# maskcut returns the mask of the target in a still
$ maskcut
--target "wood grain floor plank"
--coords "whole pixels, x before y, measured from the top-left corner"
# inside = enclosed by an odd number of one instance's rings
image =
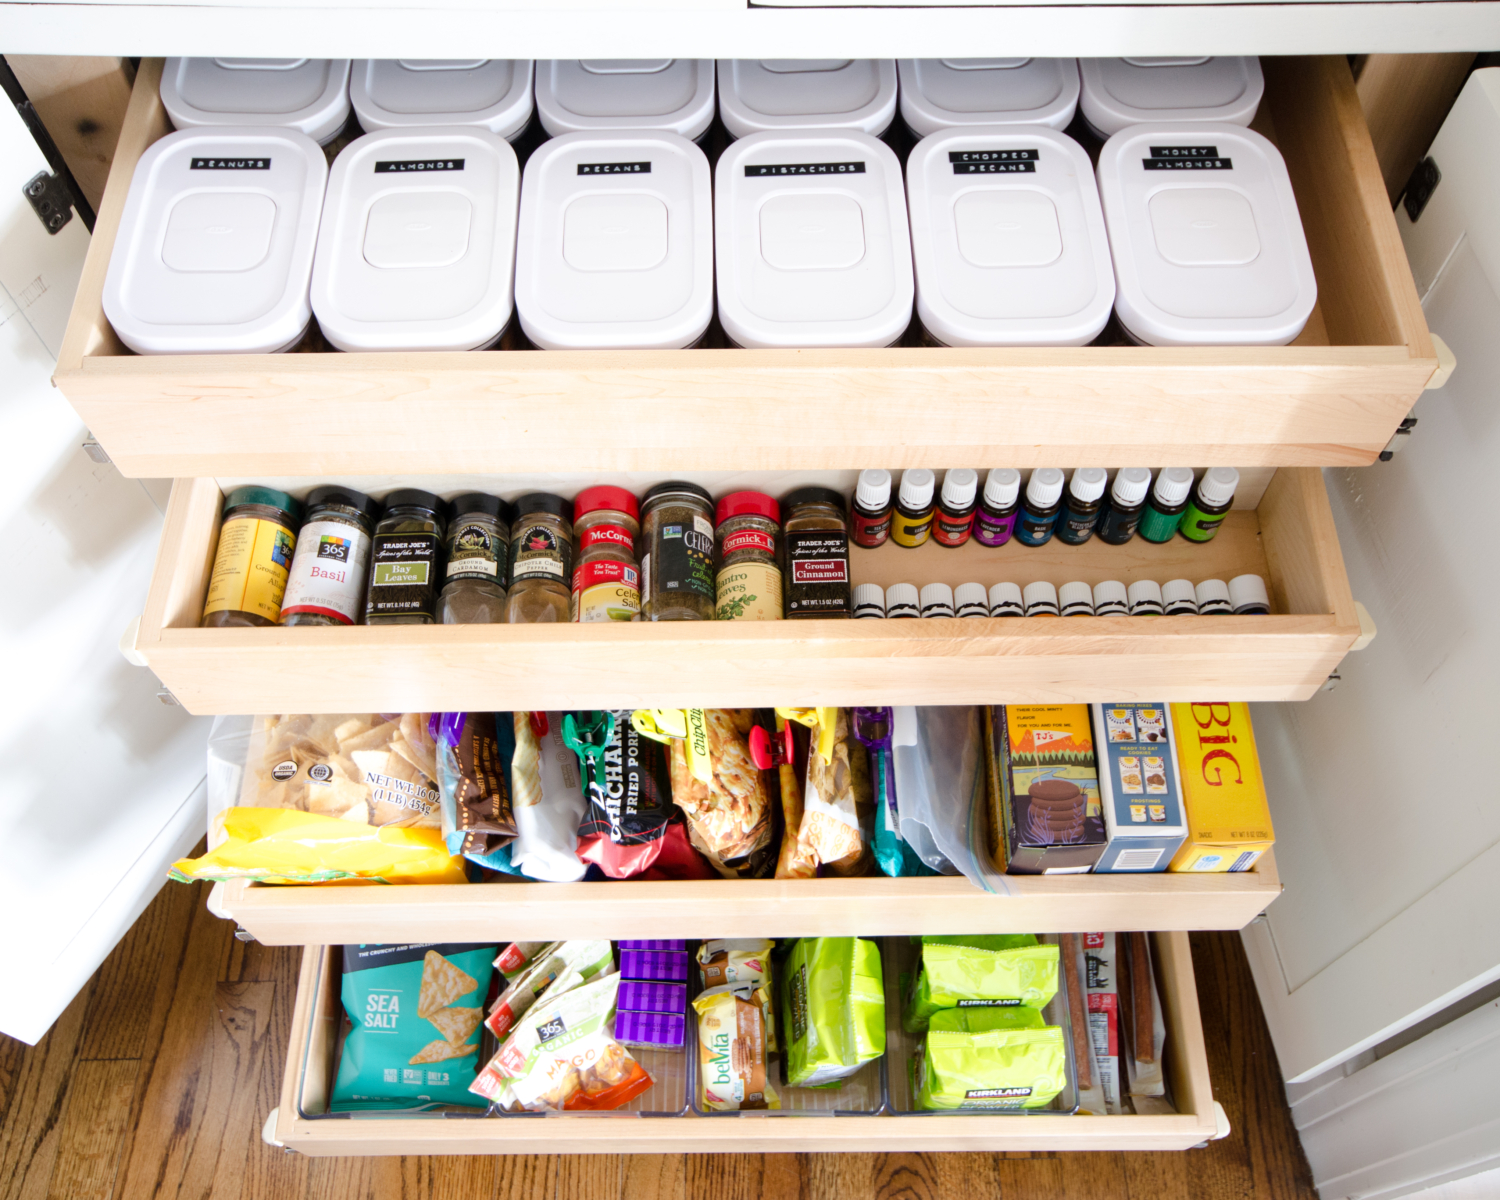
[[[810,1156],[804,1171],[804,1184],[809,1200],[845,1200],[852,1196],[870,1196],[879,1194],[876,1190],[876,1166],[879,1156],[867,1153],[853,1154],[820,1154]]]
[[[1127,1184],[1124,1164],[1125,1154],[1088,1152],[1062,1155],[1056,1161],[1061,1175],[1063,1190],[1061,1194],[1067,1200],[1117,1200],[1126,1195]]]
[[[944,1190],[942,1160],[951,1156],[931,1154],[904,1152],[877,1155],[872,1166],[873,1195],[881,1200],[941,1200],[950,1195],[983,1195],[971,1191],[948,1192]],[[827,1194],[820,1188],[814,1195]]]
[[[30,1049],[25,1043],[5,1035],[0,1035],[0,1128],[4,1127],[11,1102],[15,1093],[17,1082]]]
[[[624,1175],[623,1168],[623,1156],[585,1155],[562,1157],[559,1162],[557,1173],[556,1200],[608,1200],[621,1194]]]
[[[642,1155],[629,1157],[625,1162],[621,1192],[621,1200],[687,1200],[686,1155]]]
[[[307,1200],[408,1200],[404,1191],[404,1159],[392,1157],[376,1158],[319,1158],[310,1161]],[[546,1200],[543,1193],[537,1200]]]
[[[402,1196],[420,1200],[476,1200],[494,1195],[498,1174],[498,1159],[486,1156],[430,1156],[402,1158]]]
[[[73,1070],[61,1117],[57,1153],[48,1188],[48,1200],[108,1200],[113,1192],[127,1130],[140,1063],[133,1060],[109,1059],[78,1062]]]
[[[996,1156],[995,1171],[998,1182],[1000,1200],[1061,1200],[1065,1197],[1064,1180],[1060,1159],[1065,1156],[1021,1160],[1005,1156]]]
[[[765,1200],[806,1200],[805,1180],[807,1156],[794,1154],[766,1154],[761,1156],[761,1193]]]
[[[499,1167],[494,1195],[496,1200],[553,1200],[557,1192],[557,1170],[561,1159],[557,1156],[505,1156],[498,1159]]]
[[[279,974],[271,1010],[270,1028],[258,1078],[254,1118],[261,1121],[279,1104],[286,1051],[290,1037],[300,950],[282,947],[275,960]],[[237,1200],[303,1200],[307,1196],[311,1160],[305,1156],[265,1145],[257,1129],[245,1161],[243,1181]]]
[[[685,1173],[687,1194],[694,1200],[760,1200],[764,1193],[764,1156],[759,1154],[725,1154],[721,1155],[687,1155]],[[809,1156],[809,1158],[825,1158],[831,1156]],[[814,1193],[809,1189],[807,1194],[811,1197]],[[738,1118],[722,1118],[729,1121]]]
[[[4,1126],[0,1128],[0,1200],[45,1200],[61,1140],[61,1120],[70,1080],[76,1066],[76,1054],[91,989],[86,987],[39,1042],[22,1053]]]

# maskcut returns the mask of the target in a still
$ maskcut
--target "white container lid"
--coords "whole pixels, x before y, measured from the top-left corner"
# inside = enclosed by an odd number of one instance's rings
[[[350,100],[362,128],[368,132],[394,128],[475,125],[513,141],[524,131],[533,110],[533,60],[447,60],[399,59],[395,60],[354,60],[350,78]]]
[[[541,60],[536,63],[535,105],[546,132],[553,137],[573,132],[609,130],[649,130],[671,132],[695,140],[709,128],[715,109],[715,75],[713,59],[662,59],[654,60]]]
[[[731,137],[738,138],[759,132],[814,128],[852,130],[878,136],[890,126],[897,107],[898,81],[896,62],[888,59],[826,60],[810,59],[722,60],[717,61],[720,115]]]
[[[1058,616],[1058,596],[1054,585],[1046,581],[1037,581],[1028,584],[1023,591],[1025,610],[1028,617],[1040,615]]]
[[[733,143],[718,160],[715,184],[715,237],[719,315],[728,336],[743,347],[884,347],[896,341],[909,325],[914,293],[911,252],[901,168],[894,152],[882,141],[859,132],[793,131],[750,135]]]
[[[1128,590],[1128,599],[1131,615],[1161,615],[1163,611],[1163,599],[1160,584],[1150,580],[1139,580],[1130,584]]]
[[[933,582],[923,586],[920,592],[920,609],[923,617],[954,617],[954,594],[950,585],[940,582]]]
[[[1195,590],[1195,596],[1199,612],[1206,615],[1217,615],[1228,614],[1233,610],[1229,588],[1222,579],[1209,579],[1197,583]]]
[[[1093,602],[1096,616],[1128,615],[1128,593],[1123,581],[1107,580],[1093,586]]]
[[[338,155],[331,169],[317,247],[310,300],[323,333],[334,346],[344,351],[469,350],[486,346],[498,336],[511,317],[520,169],[513,148],[501,137],[481,128],[451,128],[380,131],[354,140]]]
[[[1112,137],[1101,152],[1098,165],[1099,185],[1117,276],[1116,311],[1129,332],[1147,344],[1162,346],[1287,344],[1301,332],[1316,303],[1317,286],[1295,198],[1282,156],[1267,139],[1248,129],[1222,124],[1134,126]]]
[[[1074,581],[1063,584],[1058,590],[1058,599],[1060,607],[1060,615],[1067,616],[1094,615],[1093,588],[1085,581]]]
[[[1079,99],[1080,83],[1077,60],[1069,58],[959,58],[898,61],[901,90],[900,110],[907,125],[921,138],[948,128],[1022,123],[1044,125],[1061,131],[1072,121]]]
[[[140,354],[269,353],[288,348],[300,338],[310,319],[309,286],[328,167],[321,147],[303,134],[277,128],[242,127],[179,131],[159,139],[139,159],[130,186],[105,281],[102,307],[120,339]]]
[[[1269,613],[1270,603],[1264,579],[1256,574],[1244,574],[1229,579],[1228,586],[1230,603],[1235,613]]]
[[[964,618],[980,618],[989,616],[988,592],[982,583],[974,582],[966,582],[957,586],[953,593],[956,616]]]
[[[1100,201],[1091,163],[1082,148],[1068,136],[1040,126],[994,126],[941,132],[923,139],[909,154],[907,176],[918,313],[929,334],[951,346],[1030,345],[1083,345],[1093,340],[1105,326],[1115,300],[1115,279]]]
[[[1161,584],[1161,594],[1166,614],[1178,614],[1197,613],[1198,609],[1195,586],[1189,579],[1172,579]]]
[[[1129,125],[1166,122],[1213,122],[1247,126],[1254,118],[1265,87],[1259,58],[1253,57],[1184,57],[1100,58],[1079,60],[1082,89],[1079,103],[1086,121],[1105,139]]]
[[[296,130],[322,144],[331,141],[345,125],[350,110],[349,91],[350,60],[305,59],[173,57],[165,61],[160,87],[161,100],[177,130],[230,125],[273,126]]]
[[[907,583],[895,583],[886,590],[886,614],[888,618],[918,618],[921,614],[918,591],[914,584]]]
[[[710,169],[704,151],[685,138],[669,133],[604,131],[570,134],[547,141],[528,160],[522,180],[515,292],[520,321],[527,336],[543,349],[682,348],[694,344],[706,330],[713,313],[713,218]]]
[[[879,584],[863,583],[855,586],[853,592],[853,614],[855,618],[886,618],[886,602],[884,590]]]
[[[1024,615],[1023,593],[1017,584],[1010,582],[1000,582],[991,586],[988,597],[990,606],[990,616],[995,617],[1015,616],[1019,617]]]

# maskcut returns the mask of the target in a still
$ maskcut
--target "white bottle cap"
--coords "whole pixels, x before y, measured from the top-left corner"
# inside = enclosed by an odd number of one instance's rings
[[[396,128],[466,125],[480,126],[513,142],[524,132],[533,111],[533,60],[489,60],[371,59],[354,61],[350,77],[350,100],[362,128],[367,132]]]
[[[1026,495],[1027,503],[1037,508],[1046,508],[1056,503],[1062,495],[1064,480],[1063,472],[1056,468],[1037,468],[1032,473],[1028,483]]]
[[[1264,90],[1263,74],[1257,57],[1158,57],[1080,59],[1081,106],[1086,122],[1104,139],[1130,125],[1160,121],[1219,122],[1247,127],[1253,119]]]
[[[918,589],[910,583],[896,583],[886,589],[886,614],[888,618],[918,618],[921,614]]]
[[[1045,581],[1037,581],[1027,585],[1023,592],[1024,605],[1026,616],[1057,616],[1059,612],[1058,595],[1054,585]]]
[[[165,60],[160,87],[161,100],[176,129],[228,126],[279,127],[301,133],[324,145],[343,129],[349,115],[350,60],[308,59],[173,57]]]
[[[966,468],[949,469],[945,475],[941,496],[942,505],[951,510],[959,510],[967,507],[973,503],[976,495],[978,478],[976,471]]]
[[[886,618],[886,603],[884,590],[880,585],[871,583],[857,584],[853,591],[853,617],[858,618]]]
[[[960,618],[977,617],[988,617],[990,613],[986,590],[980,582],[965,582],[954,589],[955,614]]]
[[[1163,602],[1161,588],[1154,580],[1140,580],[1130,584],[1128,590],[1128,602],[1131,615],[1161,615],[1163,611]]]
[[[573,132],[609,130],[653,130],[696,139],[708,129],[715,111],[715,73],[712,59],[600,60],[544,60],[536,62],[535,83],[536,108],[546,132],[554,137]]]
[[[931,470],[924,468],[913,468],[903,472],[899,493],[899,502],[901,507],[914,512],[924,511],[931,504],[935,486],[935,477]]]
[[[1192,582],[1186,579],[1173,579],[1162,584],[1161,592],[1165,613],[1171,615],[1197,614],[1198,610],[1195,588]]]
[[[898,81],[896,62],[888,59],[778,59],[746,60],[720,59],[718,63],[719,113],[729,134],[735,139],[764,131],[819,128],[854,130],[879,137],[890,125],[897,107]]]
[[[1091,586],[1085,582],[1074,581],[1063,584],[1058,590],[1058,599],[1060,607],[1060,614],[1065,617],[1074,616],[1094,615],[1093,595]]]
[[[1174,467],[1161,469],[1157,477],[1153,497],[1161,504],[1169,507],[1180,503],[1187,498],[1193,484],[1193,471],[1189,468]]]
[[[1015,503],[1020,489],[1020,472],[1012,468],[995,468],[988,471],[983,498],[985,504],[996,509],[1004,509]]]
[[[1203,615],[1225,615],[1233,611],[1228,587],[1224,581],[1217,579],[1210,579],[1199,582],[1196,586],[1195,595],[1199,613]]]
[[[1235,614],[1254,614],[1270,612],[1270,603],[1263,577],[1256,574],[1243,574],[1229,580],[1228,589],[1230,603]]]
[[[1107,472],[1101,468],[1080,468],[1074,471],[1069,488],[1071,496],[1081,502],[1092,502],[1102,496],[1107,482]]]
[[[1065,129],[1074,116],[1081,86],[1076,60],[1063,58],[953,58],[898,61],[901,113],[908,126],[921,138],[948,128],[1018,124]]]
[[[861,472],[858,478],[855,499],[857,505],[869,511],[882,511],[889,502],[892,482],[890,473],[883,469],[866,469]]]
[[[921,589],[920,596],[921,616],[926,617],[954,617],[954,594],[952,588],[945,583],[935,582],[926,585]]]
[[[1111,492],[1113,502],[1123,507],[1133,506],[1142,502],[1148,493],[1151,481],[1150,471],[1145,468],[1122,468],[1117,473]]]
[[[1022,593],[1018,585],[1010,582],[1001,582],[993,585],[989,590],[989,598],[990,613],[991,617],[1023,616],[1025,611]]]
[[[1096,616],[1118,616],[1129,615],[1127,588],[1121,581],[1110,580],[1097,583],[1093,589],[1093,601]]]
[[[1217,507],[1232,499],[1239,481],[1239,474],[1236,468],[1228,467],[1216,467],[1208,470],[1198,484],[1198,495],[1204,504]]]

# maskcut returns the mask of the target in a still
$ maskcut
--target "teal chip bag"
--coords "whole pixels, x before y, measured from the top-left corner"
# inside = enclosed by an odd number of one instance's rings
[[[476,1098],[468,1089],[475,1079],[484,1006],[498,946],[459,944],[366,945],[343,946],[342,1003],[353,1027],[345,1040],[329,1110],[333,1111],[416,1110],[446,1105],[476,1107]]]
[[[1023,945],[1002,949],[924,941],[921,950],[921,966],[903,1012],[903,1027],[908,1034],[925,1032],[933,1013],[944,1009],[1025,1006],[1041,1010],[1058,991],[1059,955],[1056,944]]]
[[[786,1047],[786,1083],[793,1087],[818,1087],[833,1084],[857,1073],[869,1061],[885,1053],[885,1014],[882,964],[877,943],[853,937],[801,938],[794,946],[787,961],[783,1009],[783,1043]]]

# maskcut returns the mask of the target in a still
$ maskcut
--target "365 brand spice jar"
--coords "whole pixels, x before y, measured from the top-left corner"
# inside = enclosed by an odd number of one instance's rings
[[[467,493],[451,501],[448,529],[445,579],[438,605],[438,624],[501,623],[506,622],[509,541],[514,509],[500,498],[484,493]]]
[[[399,489],[386,497],[384,512],[373,537],[370,580],[366,602],[366,625],[434,624],[442,570],[447,506],[440,497],[419,489]]]
[[[549,493],[538,492],[524,495],[516,500],[517,520],[513,529],[510,551],[511,584],[507,607],[509,623],[549,623],[570,621],[570,587],[574,554],[573,505],[562,497]]]
[[[311,625],[354,625],[361,619],[373,530],[380,505],[362,492],[337,486],[315,488],[307,497],[307,520],[300,530],[281,608],[280,624],[288,626]]]
[[[719,500],[716,511],[716,536],[718,544],[719,564],[716,580],[716,618],[720,620],[778,620],[783,618],[782,572],[779,565],[780,509],[774,498],[757,492],[735,492]]]
[[[716,589],[713,567],[713,503],[709,492],[696,485],[679,480],[659,484],[647,493],[641,505],[646,551],[642,558],[642,619],[653,621],[672,620],[713,620],[715,611]]]
[[[783,498],[785,555],[787,565],[786,614],[787,618],[847,618],[852,616],[848,527],[842,495],[834,490],[820,487],[807,487],[794,490]]]
[[[638,506],[635,496],[627,490],[610,486],[598,486],[581,491],[575,501],[575,534],[580,554],[572,576],[571,614],[575,622],[638,620],[641,606],[640,579],[634,544],[639,531]]]
[[[269,626],[277,623],[297,540],[302,506],[288,494],[265,487],[248,486],[233,489],[226,498],[220,535],[204,608],[202,627]]]

